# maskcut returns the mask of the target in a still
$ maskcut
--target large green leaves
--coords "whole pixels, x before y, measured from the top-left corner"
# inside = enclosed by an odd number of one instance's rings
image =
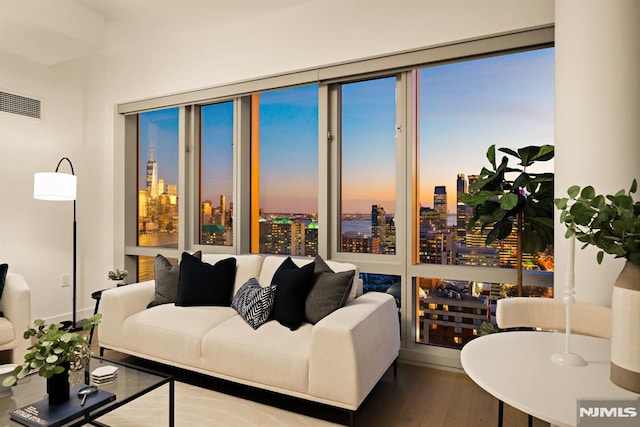
[[[640,201],[634,202],[631,194],[636,193],[638,180],[634,179],[628,193],[621,190],[612,195],[598,195],[592,186],[588,186],[582,189],[575,185],[570,187],[567,191],[568,197],[559,198],[555,200],[555,206],[561,211],[560,220],[571,230],[575,229],[575,235],[577,240],[584,243],[583,248],[592,245],[599,248],[596,259],[598,263],[602,262],[605,253],[610,254],[617,258],[622,257],[640,266]]]
[[[492,169],[483,167],[476,182],[472,185],[468,194],[463,194],[461,200],[467,206],[472,207],[472,216],[468,224],[468,230],[472,230],[479,223],[483,232],[487,232],[485,244],[489,245],[497,240],[503,240],[513,232],[518,214],[522,213],[523,221],[522,235],[523,239],[523,252],[534,254],[544,250],[553,243],[553,188],[554,174],[549,172],[541,173],[533,173],[525,169],[535,163],[551,160],[555,154],[553,145],[528,146],[515,150],[503,147],[497,150],[508,155],[502,157],[499,164],[496,163],[496,148],[493,144],[488,150],[486,155]],[[516,158],[521,168],[509,167],[509,157]]]

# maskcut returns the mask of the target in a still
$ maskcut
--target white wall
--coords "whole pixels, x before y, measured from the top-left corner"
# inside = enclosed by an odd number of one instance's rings
[[[634,178],[640,179],[640,49],[640,28],[637,24],[640,13],[640,3],[636,0],[556,0],[556,115],[555,119],[556,143],[556,195],[565,197],[567,188],[572,185],[593,185],[599,194],[613,194],[621,189],[628,190]],[[602,265],[596,263],[597,248],[589,247],[582,251],[576,250],[575,286],[577,299],[606,305],[610,304],[613,283],[625,262],[607,255]],[[567,240],[563,239],[565,227],[556,227],[556,295],[560,296],[564,285],[564,273],[566,266]],[[640,198],[637,192],[633,200]]]
[[[10,271],[24,275],[32,290],[32,317],[60,320],[70,319],[72,308],[72,287],[60,288],[60,275],[72,273],[72,236],[73,202],[48,202],[33,199],[33,173],[41,171],[54,171],[58,161],[64,156],[69,157],[79,178],[77,210],[78,218],[78,308],[90,308],[93,302],[89,296],[92,290],[106,285],[105,255],[111,257],[110,238],[105,238],[104,223],[110,231],[112,224],[110,207],[111,169],[110,148],[104,144],[103,123],[96,124],[87,116],[90,61],[82,59],[47,67],[7,54],[0,54],[0,88],[11,93],[40,99],[42,103],[42,119],[38,120],[0,112],[0,180],[3,184],[2,201],[0,207],[0,262],[8,262]],[[71,172],[66,161],[61,167],[62,172]]]

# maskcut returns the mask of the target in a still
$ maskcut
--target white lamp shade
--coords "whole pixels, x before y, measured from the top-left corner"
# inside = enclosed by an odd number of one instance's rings
[[[77,178],[75,175],[56,172],[43,172],[34,174],[34,198],[42,200],[65,201],[76,200]]]

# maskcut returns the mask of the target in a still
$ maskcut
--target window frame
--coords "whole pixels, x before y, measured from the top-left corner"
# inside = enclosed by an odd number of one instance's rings
[[[302,70],[181,93],[119,104],[116,109],[116,138],[123,146],[116,148],[115,162],[121,161],[124,166],[120,176],[115,172],[116,198],[120,196],[125,201],[122,219],[116,218],[115,229],[123,232],[121,241],[116,235],[114,252],[124,255],[126,269],[136,272],[136,256],[154,256],[158,253],[178,259],[182,251],[201,250],[208,253],[250,254],[251,192],[251,116],[250,93],[312,83],[318,83],[318,254],[331,260],[354,262],[362,272],[401,276],[402,286],[400,318],[401,332],[401,358],[422,363],[459,367],[459,350],[428,346],[416,342],[416,277],[453,278],[461,280],[483,280],[502,283],[514,282],[516,272],[498,268],[428,264],[418,264],[413,257],[417,226],[416,222],[418,159],[417,135],[412,125],[415,117],[409,117],[417,101],[413,93],[414,70],[430,65],[505,54],[553,46],[554,26],[538,28],[466,40]],[[396,140],[396,255],[356,254],[337,252],[339,223],[338,205],[340,201],[338,174],[340,170],[338,120],[335,113],[339,98],[334,89],[338,84],[396,74],[397,102],[397,126],[401,127]],[[137,125],[137,113],[179,106],[179,195],[180,193],[178,249],[136,247],[137,219],[137,183],[137,154]],[[234,101],[234,178],[233,191],[234,215],[233,246],[198,245],[199,205],[199,160],[198,156],[199,106],[230,100]]]

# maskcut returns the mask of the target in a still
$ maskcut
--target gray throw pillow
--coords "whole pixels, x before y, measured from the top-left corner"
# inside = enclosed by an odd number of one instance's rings
[[[323,318],[339,308],[344,306],[352,288],[355,274],[355,270],[335,273],[320,256],[316,256],[315,260],[314,277],[314,282],[305,302],[305,317],[309,323],[314,324],[318,322]]]
[[[147,309],[161,304],[174,303],[177,301],[180,271],[179,264],[174,266],[163,255],[158,254],[154,260],[155,282],[155,287],[154,300],[148,304]],[[201,260],[202,255],[202,251],[198,251],[192,255]]]

